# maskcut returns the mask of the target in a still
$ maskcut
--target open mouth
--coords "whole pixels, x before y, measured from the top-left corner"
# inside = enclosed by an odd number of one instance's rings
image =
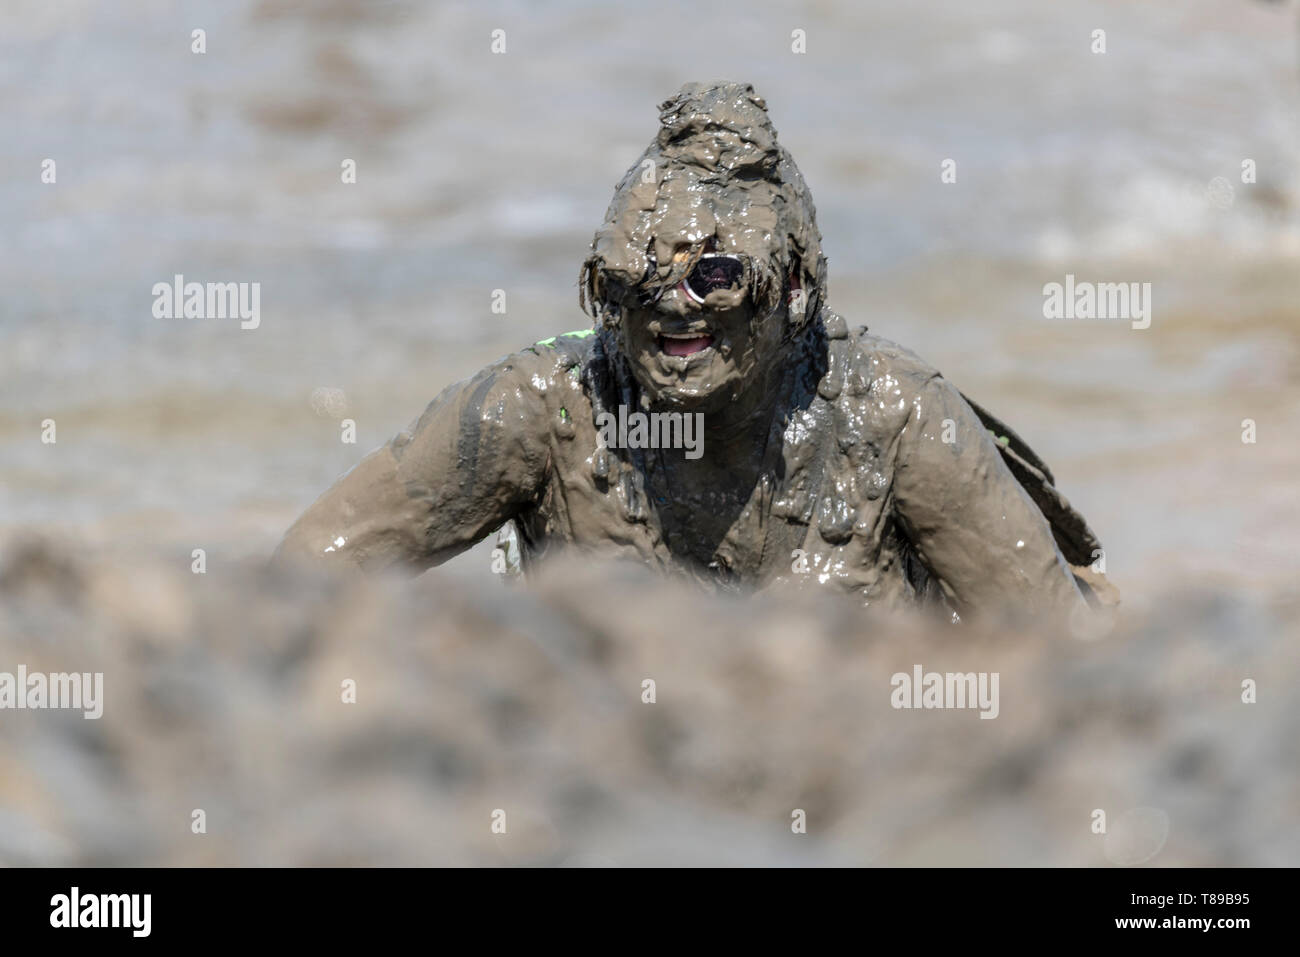
[[[711,335],[675,335],[661,334],[658,338],[658,344],[663,353],[669,356],[682,357],[694,355],[712,346],[714,340]]]

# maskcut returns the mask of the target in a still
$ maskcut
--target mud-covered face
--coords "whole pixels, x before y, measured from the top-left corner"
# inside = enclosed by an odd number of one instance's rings
[[[727,283],[728,277],[720,267],[712,272],[712,292],[700,283],[685,281],[663,292],[656,301],[625,301],[620,326],[621,346],[641,386],[655,404],[706,410],[728,404],[761,378],[761,371],[779,361],[783,318],[772,314],[755,322],[755,307],[743,282]],[[705,259],[702,271],[709,272],[710,262]]]
[[[764,102],[749,85],[723,82],[708,85],[689,83],[660,106],[660,128],[654,140],[620,181],[579,276],[579,302],[600,326],[617,334],[620,348],[652,402],[704,410],[761,393],[779,370],[787,333],[792,339],[823,306],[826,271],[811,197],[791,156],[779,145]],[[690,281],[697,267],[710,267],[709,256],[738,259],[745,267],[742,281],[702,292]]]

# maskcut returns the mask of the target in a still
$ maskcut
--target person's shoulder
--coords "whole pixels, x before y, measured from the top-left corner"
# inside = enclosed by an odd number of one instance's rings
[[[827,340],[827,369],[817,387],[817,393],[831,408],[831,423],[840,443],[854,445],[865,439],[873,443],[887,443],[904,429],[929,404],[926,399],[935,389],[944,390],[947,384],[935,367],[904,346],[869,331],[865,326],[852,327],[841,317],[831,312],[824,320]]]
[[[888,377],[901,378],[922,383],[940,376],[939,370],[911,350],[896,342],[873,333],[865,326],[860,326],[855,329],[846,328],[845,347],[850,363],[864,374],[869,383],[878,382]]]
[[[838,399],[862,398],[869,394],[883,399],[888,393],[900,398],[906,393],[919,391],[932,381],[942,378],[938,370],[911,350],[891,340],[870,332],[866,326],[850,327],[842,317],[832,313],[825,321],[828,344],[829,362],[823,397],[828,390]]]
[[[491,382],[490,391],[505,397],[504,402],[518,414],[537,413],[549,421],[557,416],[562,421],[587,402],[583,389],[583,372],[592,360],[597,338],[593,330],[584,330],[547,337],[504,357],[479,374]]]
[[[485,367],[469,381],[490,379],[498,383],[514,382],[517,378],[529,383],[540,383],[562,375],[575,375],[590,360],[596,337],[593,330],[582,330],[560,334],[543,339],[500,358]]]
[[[495,360],[469,377],[448,385],[431,401],[421,417],[412,428],[417,430],[425,420],[450,403],[463,407],[484,421],[518,424],[530,421],[543,422],[556,413],[581,402],[580,370],[590,358],[595,335],[587,331],[567,333],[547,338]]]
[[[581,366],[590,358],[597,342],[595,330],[585,329],[561,334],[540,340],[524,350],[555,362],[566,368]]]

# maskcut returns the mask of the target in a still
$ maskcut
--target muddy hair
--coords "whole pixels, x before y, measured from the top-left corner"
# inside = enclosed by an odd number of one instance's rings
[[[626,307],[649,303],[685,278],[707,250],[738,255],[745,265],[743,283],[758,318],[789,305],[794,288],[804,294],[786,313],[787,335],[794,336],[810,318],[819,316],[825,302],[826,262],[821,252],[814,202],[795,163],[778,141],[763,101],[748,84],[720,83],[711,85],[689,84],[660,106],[660,129],[655,139],[620,181],[579,275],[579,305],[601,328],[617,330]]]

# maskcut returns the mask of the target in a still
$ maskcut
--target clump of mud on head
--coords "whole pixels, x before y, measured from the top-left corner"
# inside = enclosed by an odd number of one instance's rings
[[[777,363],[785,342],[796,336],[824,305],[826,272],[812,198],[790,154],[779,144],[764,102],[747,83],[688,84],[660,106],[660,128],[654,140],[619,183],[580,275],[580,302],[603,330],[602,339],[624,354],[650,398],[694,406],[711,397],[734,399],[765,365]],[[690,299],[681,284],[708,252],[739,256],[745,271],[736,288],[711,291],[702,301]]]

